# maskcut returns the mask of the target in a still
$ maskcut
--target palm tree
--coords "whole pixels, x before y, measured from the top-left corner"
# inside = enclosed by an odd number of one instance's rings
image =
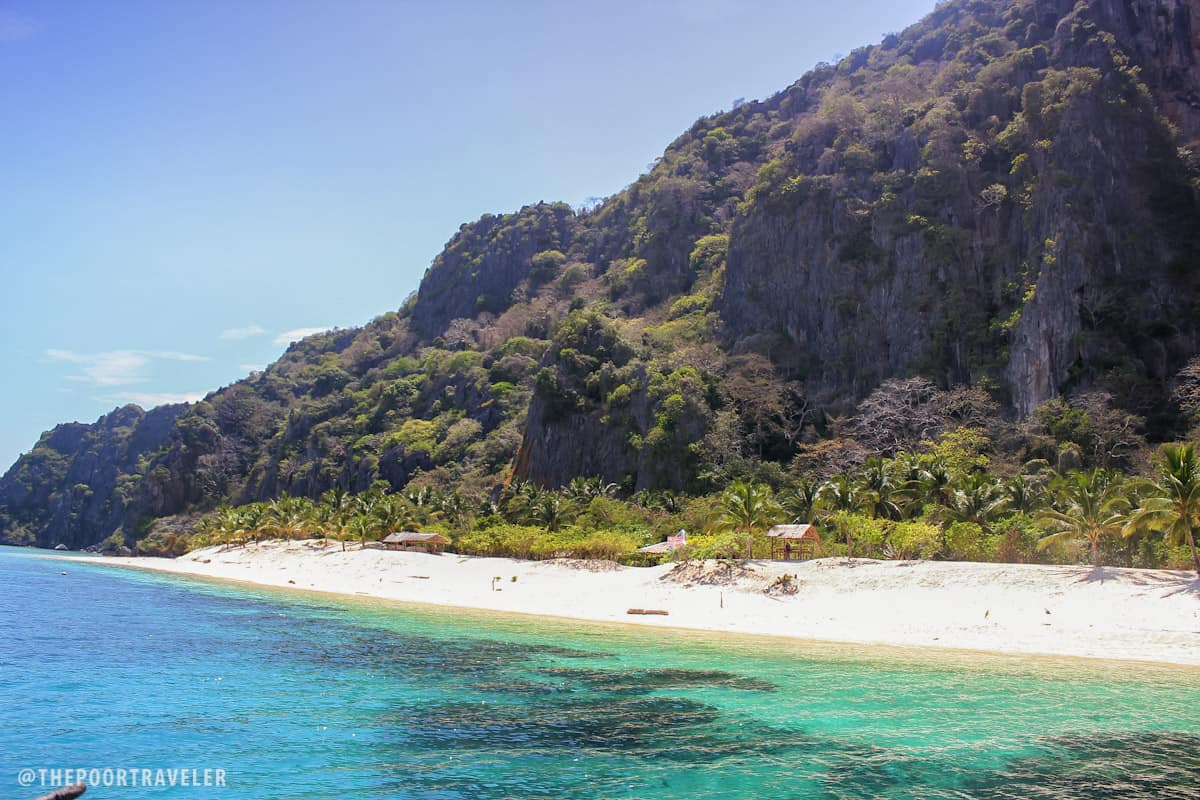
[[[662,490],[652,493],[647,502],[648,507],[657,508],[669,514],[676,514],[682,511],[684,503],[681,497],[671,490]]]
[[[930,461],[922,473],[919,486],[924,503],[947,505],[954,494],[954,475],[947,465],[941,459],[935,459]]]
[[[818,489],[817,499],[821,507],[830,512],[845,511],[851,511],[857,508],[859,504],[858,489],[846,475],[838,475],[824,482]]]
[[[401,531],[416,527],[417,523],[417,511],[404,498],[397,496],[386,496],[380,498],[359,516],[369,523],[369,533],[373,535],[378,534],[384,536],[394,532]]]
[[[767,527],[780,516],[780,508],[775,502],[768,487],[739,480],[730,485],[722,498],[721,503],[724,521],[734,527],[735,531],[742,533],[747,537],[747,559],[753,559],[753,537],[756,529]]]
[[[529,516],[530,520],[551,532],[557,532],[569,520],[572,510],[570,501],[564,499],[552,492],[545,492],[533,501],[529,509]]]
[[[345,535],[346,521],[352,505],[352,498],[342,487],[336,487],[323,494],[319,508],[319,524],[323,534],[323,538],[328,538],[328,534],[332,531],[335,538],[341,541],[345,550]]]
[[[1101,469],[1094,469],[1089,472],[1077,472],[1054,482],[1059,498],[1056,508],[1044,510],[1036,518],[1052,532],[1039,540],[1038,549],[1044,549],[1054,542],[1069,539],[1086,539],[1090,543],[1094,567],[1101,567],[1100,542],[1104,537],[1122,534],[1129,522],[1132,504],[1128,495],[1113,474]]]
[[[811,522],[813,517],[820,489],[818,484],[807,478],[802,478],[795,487],[783,494],[780,498],[780,503],[786,514],[789,522],[802,524]]]
[[[892,480],[895,485],[894,496],[901,511],[901,517],[909,518],[919,515],[922,510],[924,499],[923,479],[928,456],[905,451],[896,455],[892,462]]]
[[[456,490],[442,496],[438,509],[439,514],[457,527],[466,527],[473,509],[478,503],[467,500]]]
[[[1038,479],[1024,475],[1018,475],[1003,481],[1002,488],[1006,509],[1015,512],[1025,514],[1029,513],[1040,507],[1043,501],[1042,485]]]
[[[535,484],[523,481],[519,484],[514,483],[516,491],[510,492],[503,502],[503,515],[507,521],[516,524],[525,524],[530,522],[532,514],[532,509],[538,502],[545,491]]]
[[[405,494],[405,499],[412,505],[417,508],[421,508],[429,504],[433,501],[433,491],[428,485],[414,489],[408,490]]]
[[[1198,576],[1200,576],[1200,554],[1196,545],[1197,531],[1200,527],[1200,464],[1193,444],[1165,446],[1159,468],[1159,480],[1148,487],[1148,494],[1130,520],[1124,531],[1127,536],[1145,530],[1162,532],[1169,543],[1177,546],[1185,543],[1190,547]]]
[[[348,529],[350,533],[360,540],[360,547],[365,547],[368,539],[373,537],[378,529],[379,521],[373,517],[360,514],[350,518],[348,525]]]
[[[596,476],[587,478],[581,477],[574,477],[562,490],[563,495],[570,500],[584,504],[597,497],[611,497],[615,495],[619,487],[614,483],[605,482],[601,477]]]
[[[239,509],[239,524],[246,536],[251,538],[254,543],[258,542],[262,535],[266,517],[266,503],[256,502]]]
[[[870,516],[888,519],[896,519],[901,516],[899,506],[893,501],[892,496],[896,488],[895,484],[888,472],[885,462],[881,459],[873,457],[865,462],[858,481],[860,504]]]
[[[302,513],[297,499],[285,493],[268,504],[262,528],[268,535],[283,539],[299,538],[305,533],[307,521]]]
[[[211,544],[228,544],[241,541],[245,535],[239,510],[226,505],[222,505],[201,520],[198,526],[198,532]]]
[[[561,489],[562,495],[574,501],[585,503],[590,500],[592,496],[590,487],[587,479],[582,477],[577,476]]]
[[[975,523],[986,529],[1005,508],[1006,499],[1003,494],[1001,487],[984,473],[973,473],[964,480],[961,487],[953,491],[945,504],[945,516],[956,522],[970,522]]]

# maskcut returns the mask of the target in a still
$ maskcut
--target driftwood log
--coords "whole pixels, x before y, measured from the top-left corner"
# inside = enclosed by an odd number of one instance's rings
[[[50,793],[35,799],[37,800],[73,800],[86,792],[86,783],[79,782],[74,784],[60,788]]]
[[[668,610],[655,609],[651,609],[629,608],[626,613],[629,615],[660,615],[665,616],[669,614]]]

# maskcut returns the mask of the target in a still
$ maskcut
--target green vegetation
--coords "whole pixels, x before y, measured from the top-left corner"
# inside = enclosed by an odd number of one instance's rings
[[[683,527],[690,535],[685,555],[758,555],[763,527],[773,521],[817,521],[826,554],[1177,565],[1196,537],[1187,476],[1152,472],[1156,445],[1200,438],[1200,347],[1200,160],[1166,113],[1188,113],[1151,60],[1174,47],[1154,25],[1135,37],[1093,4],[951,0],[905,31],[818,68],[775,95],[699,119],[626,189],[587,209],[544,202],[463,224],[435,259],[414,296],[361,328],[316,334],[292,345],[276,363],[183,409],[121,409],[93,425],[60,425],[0,480],[0,542],[85,545],[105,542],[169,554],[179,550],[188,520],[204,515],[201,540],[235,542],[271,534],[365,540],[401,524],[442,529],[463,552],[619,556]],[[1111,485],[1112,499],[1078,494],[1079,474]],[[571,488],[582,475],[613,489],[593,498]]]
[[[1164,447],[1157,482],[1096,468],[1059,473],[1042,459],[1033,459],[1008,476],[989,470],[977,448],[988,446],[980,429],[951,428],[915,451],[902,450],[887,458],[869,458],[854,470],[817,480],[787,476],[778,488],[739,479],[720,492],[686,498],[670,492],[640,492],[621,500],[619,486],[596,478],[577,478],[555,491],[516,479],[492,498],[420,487],[394,494],[381,484],[357,496],[333,489],[316,502],[285,495],[273,501],[218,509],[203,518],[190,540],[151,543],[168,552],[212,544],[243,545],[267,538],[324,538],[365,543],[406,528],[440,532],[451,538],[451,549],[465,554],[525,558],[598,558],[645,564],[635,550],[681,528],[689,531],[689,542],[673,558],[762,558],[771,555],[765,529],[780,522],[813,522],[822,534],[818,555],[882,558],[1074,563],[1080,561],[1147,567],[1180,567],[1195,559],[1195,531],[1200,525],[1200,464],[1191,445]]]

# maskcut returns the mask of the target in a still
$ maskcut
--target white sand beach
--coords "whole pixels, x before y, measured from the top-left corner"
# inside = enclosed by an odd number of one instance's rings
[[[827,559],[787,563],[753,562],[742,569],[712,562],[630,569],[605,562],[537,562],[365,549],[308,541],[203,549],[174,560],[151,558],[113,558],[104,563],[180,574],[249,582],[266,586],[337,593],[419,603],[569,618],[857,643],[965,649],[1200,665],[1200,583],[1194,573],[1074,566]],[[766,592],[773,580],[786,573],[795,575],[795,593]],[[628,609],[664,610],[667,615],[629,615]]]

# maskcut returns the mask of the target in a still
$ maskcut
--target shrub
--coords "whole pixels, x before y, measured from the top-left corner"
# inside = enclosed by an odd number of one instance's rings
[[[877,558],[883,556],[882,547],[885,532],[884,523],[876,519],[852,512],[840,511],[833,515],[832,520],[839,541],[843,543],[849,542],[849,551],[854,557],[867,558]]]
[[[151,556],[172,557],[182,555],[190,550],[192,545],[189,537],[160,531],[153,533],[137,542],[134,548],[138,554]]]
[[[575,555],[581,558],[596,558],[614,560],[635,551],[639,545],[638,541],[628,534],[617,530],[598,530],[588,536],[575,550]]]
[[[941,532],[938,527],[924,522],[898,522],[893,525],[886,540],[893,557],[903,559],[931,559],[937,554],[941,546]]]
[[[640,537],[648,530],[649,516],[644,509],[611,497],[598,496],[589,500],[577,519],[577,524],[583,528],[602,530],[616,530]]]
[[[730,247],[730,236],[726,234],[710,234],[696,239],[696,246],[692,248],[689,257],[691,268],[699,272],[714,270],[719,266],[725,263],[725,255]]]
[[[1037,548],[1037,542],[1043,533],[1032,518],[1024,514],[1015,514],[998,521],[992,527],[997,536],[995,557],[1000,561],[1010,563],[1032,563],[1045,560],[1043,554]]]
[[[535,551],[538,538],[543,532],[540,528],[507,524],[490,524],[485,528],[477,528],[456,539],[454,545],[458,552],[475,555],[522,558],[530,558]]]
[[[564,290],[569,290],[588,279],[588,269],[587,265],[577,263],[568,266],[558,280],[559,287]]]
[[[530,278],[537,283],[541,283],[552,278],[566,261],[566,256],[560,250],[547,250],[534,254],[531,259],[531,269]]]
[[[124,535],[118,530],[113,533],[99,544],[99,549],[103,552],[113,552],[121,548],[126,546]]]
[[[715,535],[701,535],[690,536],[688,545],[675,552],[675,558],[679,560],[688,559],[744,559],[746,552],[746,541],[743,535],[732,532],[726,532]]]
[[[969,561],[988,561],[993,557],[996,550],[994,540],[986,535],[979,524],[972,522],[955,522],[945,530],[945,553],[947,557],[954,560]]]

